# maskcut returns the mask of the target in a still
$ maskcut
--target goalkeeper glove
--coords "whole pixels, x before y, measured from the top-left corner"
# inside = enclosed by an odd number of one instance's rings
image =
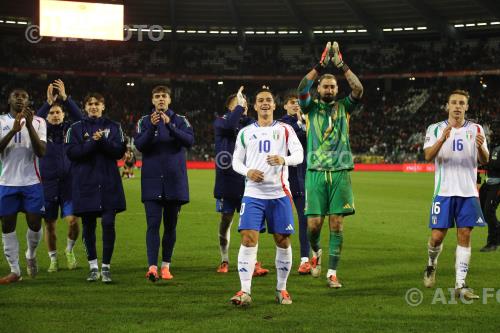
[[[346,72],[350,69],[349,68],[344,62],[342,58],[342,55],[339,49],[339,44],[335,41],[332,46],[333,56],[333,62],[335,66],[339,69],[341,69],[345,72]]]
[[[326,45],[324,50],[323,51],[319,62],[314,68],[320,75],[327,66],[330,61],[331,57],[330,59],[331,42],[328,42]]]

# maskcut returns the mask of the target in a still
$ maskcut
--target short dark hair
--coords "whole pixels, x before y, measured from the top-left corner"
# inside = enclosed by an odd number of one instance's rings
[[[167,93],[171,98],[171,90],[168,86],[162,85],[157,85],[159,86],[155,86],[152,90],[152,95],[156,94],[154,93],[158,93],[162,92]]]
[[[92,98],[94,98],[99,102],[105,104],[105,99],[103,95],[99,93],[95,92],[91,92],[86,95],[84,99],[84,105],[88,103],[87,102]]]
[[[233,100],[233,99],[237,97],[237,96],[236,92],[235,94],[232,94],[228,96],[226,100],[224,105],[226,109],[229,109],[229,106]],[[243,96],[248,102],[247,96],[244,93]]]
[[[233,99],[237,97],[237,94],[232,94],[227,97],[224,105],[226,109],[229,109],[229,105],[230,105]]]
[[[258,90],[257,91],[255,95],[255,101],[257,98],[258,94],[262,93],[264,92],[269,93],[271,94],[274,101],[276,100],[275,96],[268,86],[261,86],[263,87]]]
[[[296,93],[287,93],[289,94],[285,95],[283,102],[283,104],[285,104],[291,99],[298,99],[298,94]]]
[[[64,113],[64,108],[62,103],[55,101],[57,102],[55,102],[50,106],[49,110],[53,108],[53,107],[57,107],[61,108],[61,109]]]
[[[327,73],[322,75],[321,75],[319,79],[318,78],[318,83],[321,84],[321,82],[325,79],[335,79],[333,80],[337,81],[336,77],[332,74]]]
[[[465,96],[469,101],[470,97],[469,93],[465,90],[459,89],[455,89],[457,90],[454,90],[449,94],[448,99],[449,101],[449,97],[450,99],[451,95],[456,94]]]
[[[9,96],[16,91],[18,91],[25,92],[28,96],[28,97],[30,96],[27,90],[23,88],[17,87],[15,88],[14,88],[10,91]]]

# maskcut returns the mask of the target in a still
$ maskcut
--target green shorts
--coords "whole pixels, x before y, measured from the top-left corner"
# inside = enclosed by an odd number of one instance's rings
[[[355,210],[354,201],[351,183],[350,171],[346,170],[336,171],[323,171],[307,170],[306,175],[305,187],[306,191],[306,200],[305,215],[341,215],[345,216],[354,214]]]

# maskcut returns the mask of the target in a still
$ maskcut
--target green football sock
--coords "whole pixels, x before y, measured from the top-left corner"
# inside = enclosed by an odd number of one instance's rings
[[[340,259],[342,247],[343,239],[343,233],[342,231],[336,232],[338,231],[330,231],[329,252],[329,269],[336,270]]]
[[[307,231],[308,238],[311,246],[311,248],[314,252],[318,252],[318,251],[320,248],[320,234],[321,230],[316,231],[318,232],[312,232],[309,228]]]

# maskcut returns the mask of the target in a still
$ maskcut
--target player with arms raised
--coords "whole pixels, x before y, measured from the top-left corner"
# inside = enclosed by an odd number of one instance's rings
[[[329,256],[329,262],[327,276],[327,283],[330,288],[338,288],[343,287],[337,278],[337,268],[340,258],[343,241],[343,217],[354,214],[355,210],[350,175],[350,171],[354,168],[349,139],[349,125],[350,115],[357,105],[363,93],[363,86],[357,77],[344,62],[337,42],[328,42],[324,50],[320,61],[301,81],[298,90],[300,107],[306,116],[307,138],[307,165],[305,186],[306,190],[306,214],[308,218],[308,233],[313,255],[311,262],[311,276],[319,277],[321,270],[321,262],[322,250],[320,246],[320,233],[323,223],[324,216],[328,215],[330,233]],[[331,74],[322,74],[331,59],[336,68],[342,70],[352,90],[350,94],[344,98],[335,101],[338,90],[337,79]],[[317,90],[320,98],[314,101],[310,94],[310,89],[320,74]]]
[[[438,257],[442,250],[442,243],[449,228],[457,227],[456,270],[455,294],[466,299],[475,299],[479,298],[465,283],[471,255],[471,232],[474,226],[485,226],[484,218],[480,206],[476,184],[478,162],[485,165],[488,161],[489,154],[483,128],[479,125],[465,119],[465,113],[468,109],[469,94],[462,90],[455,90],[449,95],[446,107],[448,114],[447,120],[431,125],[427,129],[424,147],[425,159],[429,161],[435,160],[435,187],[429,226],[432,230],[428,245],[428,265],[424,273],[424,285],[429,288],[435,286],[435,276]]]

